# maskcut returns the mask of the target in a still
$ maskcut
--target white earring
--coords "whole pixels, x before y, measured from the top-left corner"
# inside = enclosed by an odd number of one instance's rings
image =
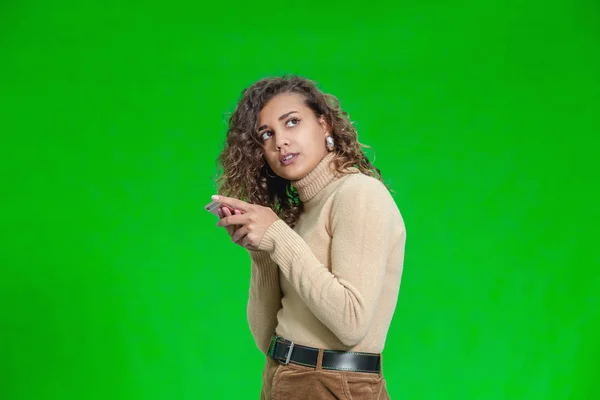
[[[329,151],[333,151],[335,143],[333,137],[329,135],[329,136],[326,137],[326,142],[327,148]]]

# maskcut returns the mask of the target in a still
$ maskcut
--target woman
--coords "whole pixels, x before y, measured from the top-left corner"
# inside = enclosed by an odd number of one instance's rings
[[[213,200],[221,203],[218,226],[225,227],[235,243],[247,249],[251,258],[251,277],[247,312],[250,329],[258,347],[266,356],[261,399],[389,399],[381,365],[381,354],[396,305],[402,272],[406,231],[402,217],[379,172],[364,155],[355,130],[336,98],[322,93],[311,80],[295,76],[266,78],[247,88],[230,119],[225,148],[219,158],[223,171],[220,192],[228,196],[213,196]]]

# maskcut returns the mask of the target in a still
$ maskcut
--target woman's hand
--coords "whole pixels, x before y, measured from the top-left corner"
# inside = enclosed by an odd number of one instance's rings
[[[280,219],[271,208],[247,203],[238,199],[221,196],[213,196],[213,200],[218,201],[222,204],[236,210],[233,216],[226,206],[222,208],[224,217],[220,219],[216,226],[225,227],[232,238],[232,241],[249,250],[258,250],[258,247],[265,233],[274,222]]]
[[[238,209],[232,211],[229,207],[219,207],[218,210],[218,214],[220,219],[221,219],[228,216],[235,215],[241,215],[241,213]],[[239,227],[238,225],[231,225],[233,226],[229,226],[225,227],[230,237],[234,237],[233,236],[235,232]]]

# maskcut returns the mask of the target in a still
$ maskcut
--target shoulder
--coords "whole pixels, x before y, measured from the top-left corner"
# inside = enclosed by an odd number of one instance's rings
[[[354,173],[348,174],[341,178],[343,181],[334,194],[334,202],[349,200],[367,199],[371,201],[394,201],[387,187],[382,182],[375,178],[359,172]]]
[[[387,230],[404,230],[403,218],[397,205],[387,187],[377,179],[359,172],[343,176],[339,186],[332,197],[330,220],[333,231],[342,226],[352,227],[352,229]]]
[[[398,208],[391,194],[388,189],[382,182],[375,178],[359,172],[344,175],[341,179],[342,181],[333,195],[332,204],[332,212],[347,210],[353,210],[362,209],[367,212],[372,213],[381,210],[389,210],[394,209],[399,213]]]

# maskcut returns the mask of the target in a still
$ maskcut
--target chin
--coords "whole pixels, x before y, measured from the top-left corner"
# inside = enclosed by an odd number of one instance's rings
[[[297,175],[299,174],[281,173],[283,174],[278,174],[278,176],[284,179],[291,181],[295,181],[300,179],[302,178]]]
[[[281,173],[277,173],[278,176],[284,179],[292,181],[296,181],[301,179],[307,175],[307,174],[302,171],[298,171],[294,170],[295,171],[287,170],[281,171],[279,172]]]

